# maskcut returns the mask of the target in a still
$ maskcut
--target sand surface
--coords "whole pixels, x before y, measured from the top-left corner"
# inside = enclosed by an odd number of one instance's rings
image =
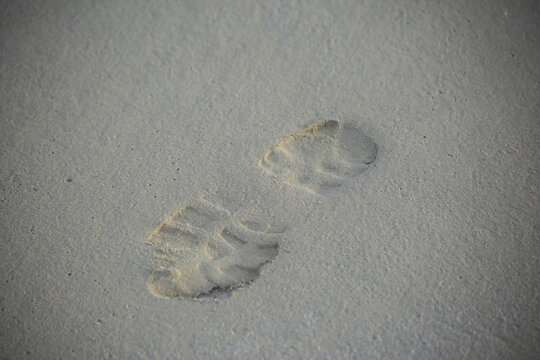
[[[8,1],[0,6],[0,357],[12,359],[175,359],[214,358],[505,359],[539,358],[540,351],[540,166],[539,161],[540,123],[540,7],[536,1],[351,1],[150,1]],[[219,292],[198,300],[156,297],[147,287],[154,248],[145,241],[164,220],[203,197],[233,218],[281,228],[279,252],[251,283],[232,292]],[[320,161],[318,149],[300,156],[303,168],[286,165],[286,178],[260,167],[264,155],[307,125],[333,118],[359,131],[377,144],[377,157],[367,170],[342,180],[330,193],[294,183],[313,184],[311,161]]]

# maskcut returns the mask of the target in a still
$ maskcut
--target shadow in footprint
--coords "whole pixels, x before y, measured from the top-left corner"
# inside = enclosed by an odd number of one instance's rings
[[[358,128],[342,123],[337,120],[331,119],[318,122],[297,133],[290,136],[268,152],[264,156],[259,162],[259,166],[272,175],[287,183],[299,186],[315,193],[326,193],[341,186],[344,179],[356,177],[368,168],[370,164],[374,162],[377,152],[377,147],[375,143],[361,132]]]
[[[278,255],[282,229],[273,229],[270,225],[247,221],[236,221],[228,211],[202,199],[193,204],[183,208],[160,225],[147,240],[147,243],[155,247],[155,255],[153,261],[153,269],[147,281],[148,290],[156,296],[171,298],[195,298],[219,291],[228,291],[258,278],[263,265],[271,261]]]

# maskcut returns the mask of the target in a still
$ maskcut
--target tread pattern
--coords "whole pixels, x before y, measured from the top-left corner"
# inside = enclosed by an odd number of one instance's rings
[[[147,243],[155,248],[155,256],[152,263],[153,270],[147,281],[148,290],[156,296],[163,297],[197,298],[216,290],[229,290],[254,280],[259,276],[262,266],[277,257],[282,230],[275,230],[269,225],[233,219],[229,211],[211,203],[203,198],[195,203],[183,208],[160,225],[147,239]]]
[[[323,193],[328,192],[342,185],[344,179],[356,177],[368,168],[375,160],[377,152],[377,145],[358,129],[352,126],[343,124],[337,120],[331,119],[318,122],[309,126],[303,130],[290,136],[268,152],[264,156],[259,162],[259,166],[272,175],[287,183],[300,186],[314,193]]]

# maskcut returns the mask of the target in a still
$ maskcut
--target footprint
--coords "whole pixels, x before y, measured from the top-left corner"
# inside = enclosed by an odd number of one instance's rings
[[[356,177],[368,168],[370,164],[374,162],[377,152],[377,145],[358,129],[334,119],[329,119],[312,124],[305,129],[288,137],[267,153],[259,162],[259,166],[271,174],[290,184],[298,185],[314,193],[326,193],[342,185],[344,179]]]
[[[218,289],[226,291],[240,286],[247,282],[255,280],[259,276],[262,266],[277,257],[282,229],[275,229],[268,225],[247,221],[243,222],[233,219],[228,211],[200,198],[195,204],[183,208],[160,225],[147,239],[147,243],[155,247],[155,256],[153,260],[153,270],[147,281],[149,292],[160,297],[198,298]]]

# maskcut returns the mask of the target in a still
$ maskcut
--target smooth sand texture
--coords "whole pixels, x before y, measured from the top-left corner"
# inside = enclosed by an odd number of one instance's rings
[[[334,359],[338,358],[383,359],[535,359],[540,352],[539,189],[540,93],[539,9],[537,1],[270,1],[189,1],[7,2],[0,8],[0,259],[0,357],[12,359],[190,359],[199,358]],[[157,249],[145,241],[163,221],[201,199],[228,211],[232,220],[286,228],[279,241],[279,254],[260,270],[257,280],[228,294],[221,293],[197,299],[159,298],[148,291],[147,282],[153,271],[150,261]],[[326,119],[338,119],[377,143],[377,160],[358,176],[342,179],[340,187],[322,195],[270,175],[257,164],[264,155],[288,137]]]

